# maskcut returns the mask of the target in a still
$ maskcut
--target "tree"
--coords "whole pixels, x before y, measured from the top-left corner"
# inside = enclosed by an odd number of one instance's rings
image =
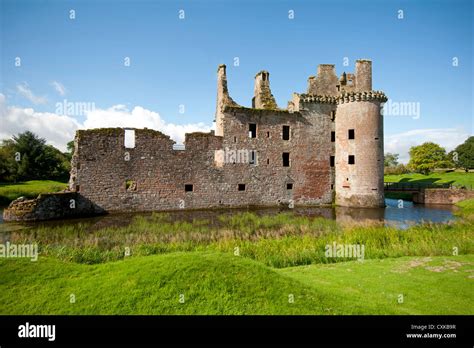
[[[450,166],[450,162],[447,157],[445,149],[439,145],[435,143],[431,142],[426,142],[421,145],[411,147],[409,152],[410,156],[410,160],[408,164],[409,169],[413,170],[413,171],[425,174],[429,174],[429,172],[436,168],[445,168]]]
[[[13,181],[16,175],[17,168],[17,164],[15,161],[16,156],[15,155],[14,145],[12,140],[4,140],[0,146],[0,181]]]
[[[63,153],[64,155],[68,160],[70,162],[74,153],[75,147],[74,140],[67,142],[67,152]]]
[[[63,180],[67,179],[70,166],[68,158],[57,149],[50,145],[46,145],[46,140],[39,137],[31,132],[27,131],[11,137],[12,139],[3,141],[0,147],[0,180],[7,181],[14,181],[40,179],[58,179]]]
[[[384,166],[387,167],[394,167],[398,165],[399,154],[386,153],[384,156]]]
[[[474,169],[474,136],[470,136],[464,143],[457,146],[454,151],[450,153],[457,167],[463,168],[467,173],[469,169]]]

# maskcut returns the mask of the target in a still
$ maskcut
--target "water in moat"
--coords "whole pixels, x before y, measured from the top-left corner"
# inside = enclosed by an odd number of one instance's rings
[[[297,207],[293,209],[285,208],[262,208],[240,209],[212,210],[179,211],[167,212],[172,220],[190,221],[198,219],[206,219],[210,224],[218,223],[217,216],[236,214],[250,211],[258,215],[270,215],[285,212],[292,212],[297,215],[311,217],[322,217],[346,223],[360,222],[368,220],[383,223],[388,226],[394,226],[404,229],[412,225],[427,222],[441,223],[456,219],[452,212],[457,208],[449,205],[431,205],[415,204],[409,201],[403,201],[401,205],[399,200],[391,199],[386,199],[386,207],[365,209],[358,208],[326,207]],[[89,223],[92,230],[96,230],[108,227],[117,227],[129,225],[137,215],[146,217],[152,213],[131,213],[111,214],[89,218],[58,220],[29,223],[3,222],[2,215],[4,207],[0,207],[0,232],[5,232],[40,226],[55,226],[70,225],[80,223]]]

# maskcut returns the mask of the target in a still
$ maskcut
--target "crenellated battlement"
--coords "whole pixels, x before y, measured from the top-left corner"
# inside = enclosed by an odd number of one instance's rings
[[[338,104],[340,104],[358,101],[372,101],[385,102],[388,100],[384,92],[380,91],[366,91],[362,92],[347,92],[340,95],[337,99]]]
[[[338,98],[340,97],[336,96],[321,95],[303,94],[299,94],[300,98],[300,100],[306,103],[312,103],[333,104],[337,104]]]

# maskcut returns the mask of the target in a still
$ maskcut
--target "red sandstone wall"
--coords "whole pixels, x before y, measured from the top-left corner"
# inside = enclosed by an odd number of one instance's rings
[[[458,189],[425,189],[424,192],[424,204],[454,204],[460,201],[467,199],[474,198],[474,191],[470,190]]]

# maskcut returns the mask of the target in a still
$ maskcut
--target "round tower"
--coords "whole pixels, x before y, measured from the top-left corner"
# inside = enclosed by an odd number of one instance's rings
[[[385,206],[383,180],[384,171],[383,118],[381,112],[381,104],[387,100],[384,92],[372,91],[372,81],[371,62],[367,60],[356,61],[356,81],[355,90],[350,92],[343,92],[339,97],[335,120],[335,134],[336,138],[335,147],[335,185],[336,193],[335,204],[341,206],[368,207],[381,207]]]

